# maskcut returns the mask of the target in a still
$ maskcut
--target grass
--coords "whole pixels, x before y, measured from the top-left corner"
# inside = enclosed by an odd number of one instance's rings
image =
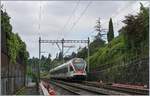
[[[92,68],[105,64],[111,63],[113,62],[121,59],[123,55],[121,52],[121,51],[124,47],[123,36],[119,36],[119,37],[114,38],[111,42],[106,45],[105,47],[101,48],[91,56],[90,55],[90,60],[91,68]]]

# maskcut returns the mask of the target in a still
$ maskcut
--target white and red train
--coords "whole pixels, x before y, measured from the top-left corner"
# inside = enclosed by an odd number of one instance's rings
[[[65,79],[80,80],[85,80],[87,74],[86,71],[86,64],[85,60],[84,60],[81,58],[74,58],[69,61],[59,66],[55,67],[55,68],[50,70],[49,73],[50,71],[50,78],[61,79]]]

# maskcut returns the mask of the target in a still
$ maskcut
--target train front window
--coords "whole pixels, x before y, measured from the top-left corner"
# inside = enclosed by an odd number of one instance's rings
[[[84,70],[85,66],[85,61],[84,60],[80,58],[75,58],[77,59],[74,59],[72,63],[73,63],[75,70]]]
[[[77,63],[75,64],[74,65],[75,69],[78,70],[84,69],[85,64],[83,63]]]

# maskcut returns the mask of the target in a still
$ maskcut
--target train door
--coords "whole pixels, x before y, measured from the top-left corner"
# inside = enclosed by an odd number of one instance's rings
[[[75,72],[73,67],[71,63],[69,67],[70,67],[70,77],[73,77],[74,72]]]

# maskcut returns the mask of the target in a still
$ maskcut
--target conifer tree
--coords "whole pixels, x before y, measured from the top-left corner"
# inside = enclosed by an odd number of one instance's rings
[[[114,37],[114,33],[113,26],[112,18],[110,18],[109,25],[109,30],[107,34],[107,39],[109,43]]]

